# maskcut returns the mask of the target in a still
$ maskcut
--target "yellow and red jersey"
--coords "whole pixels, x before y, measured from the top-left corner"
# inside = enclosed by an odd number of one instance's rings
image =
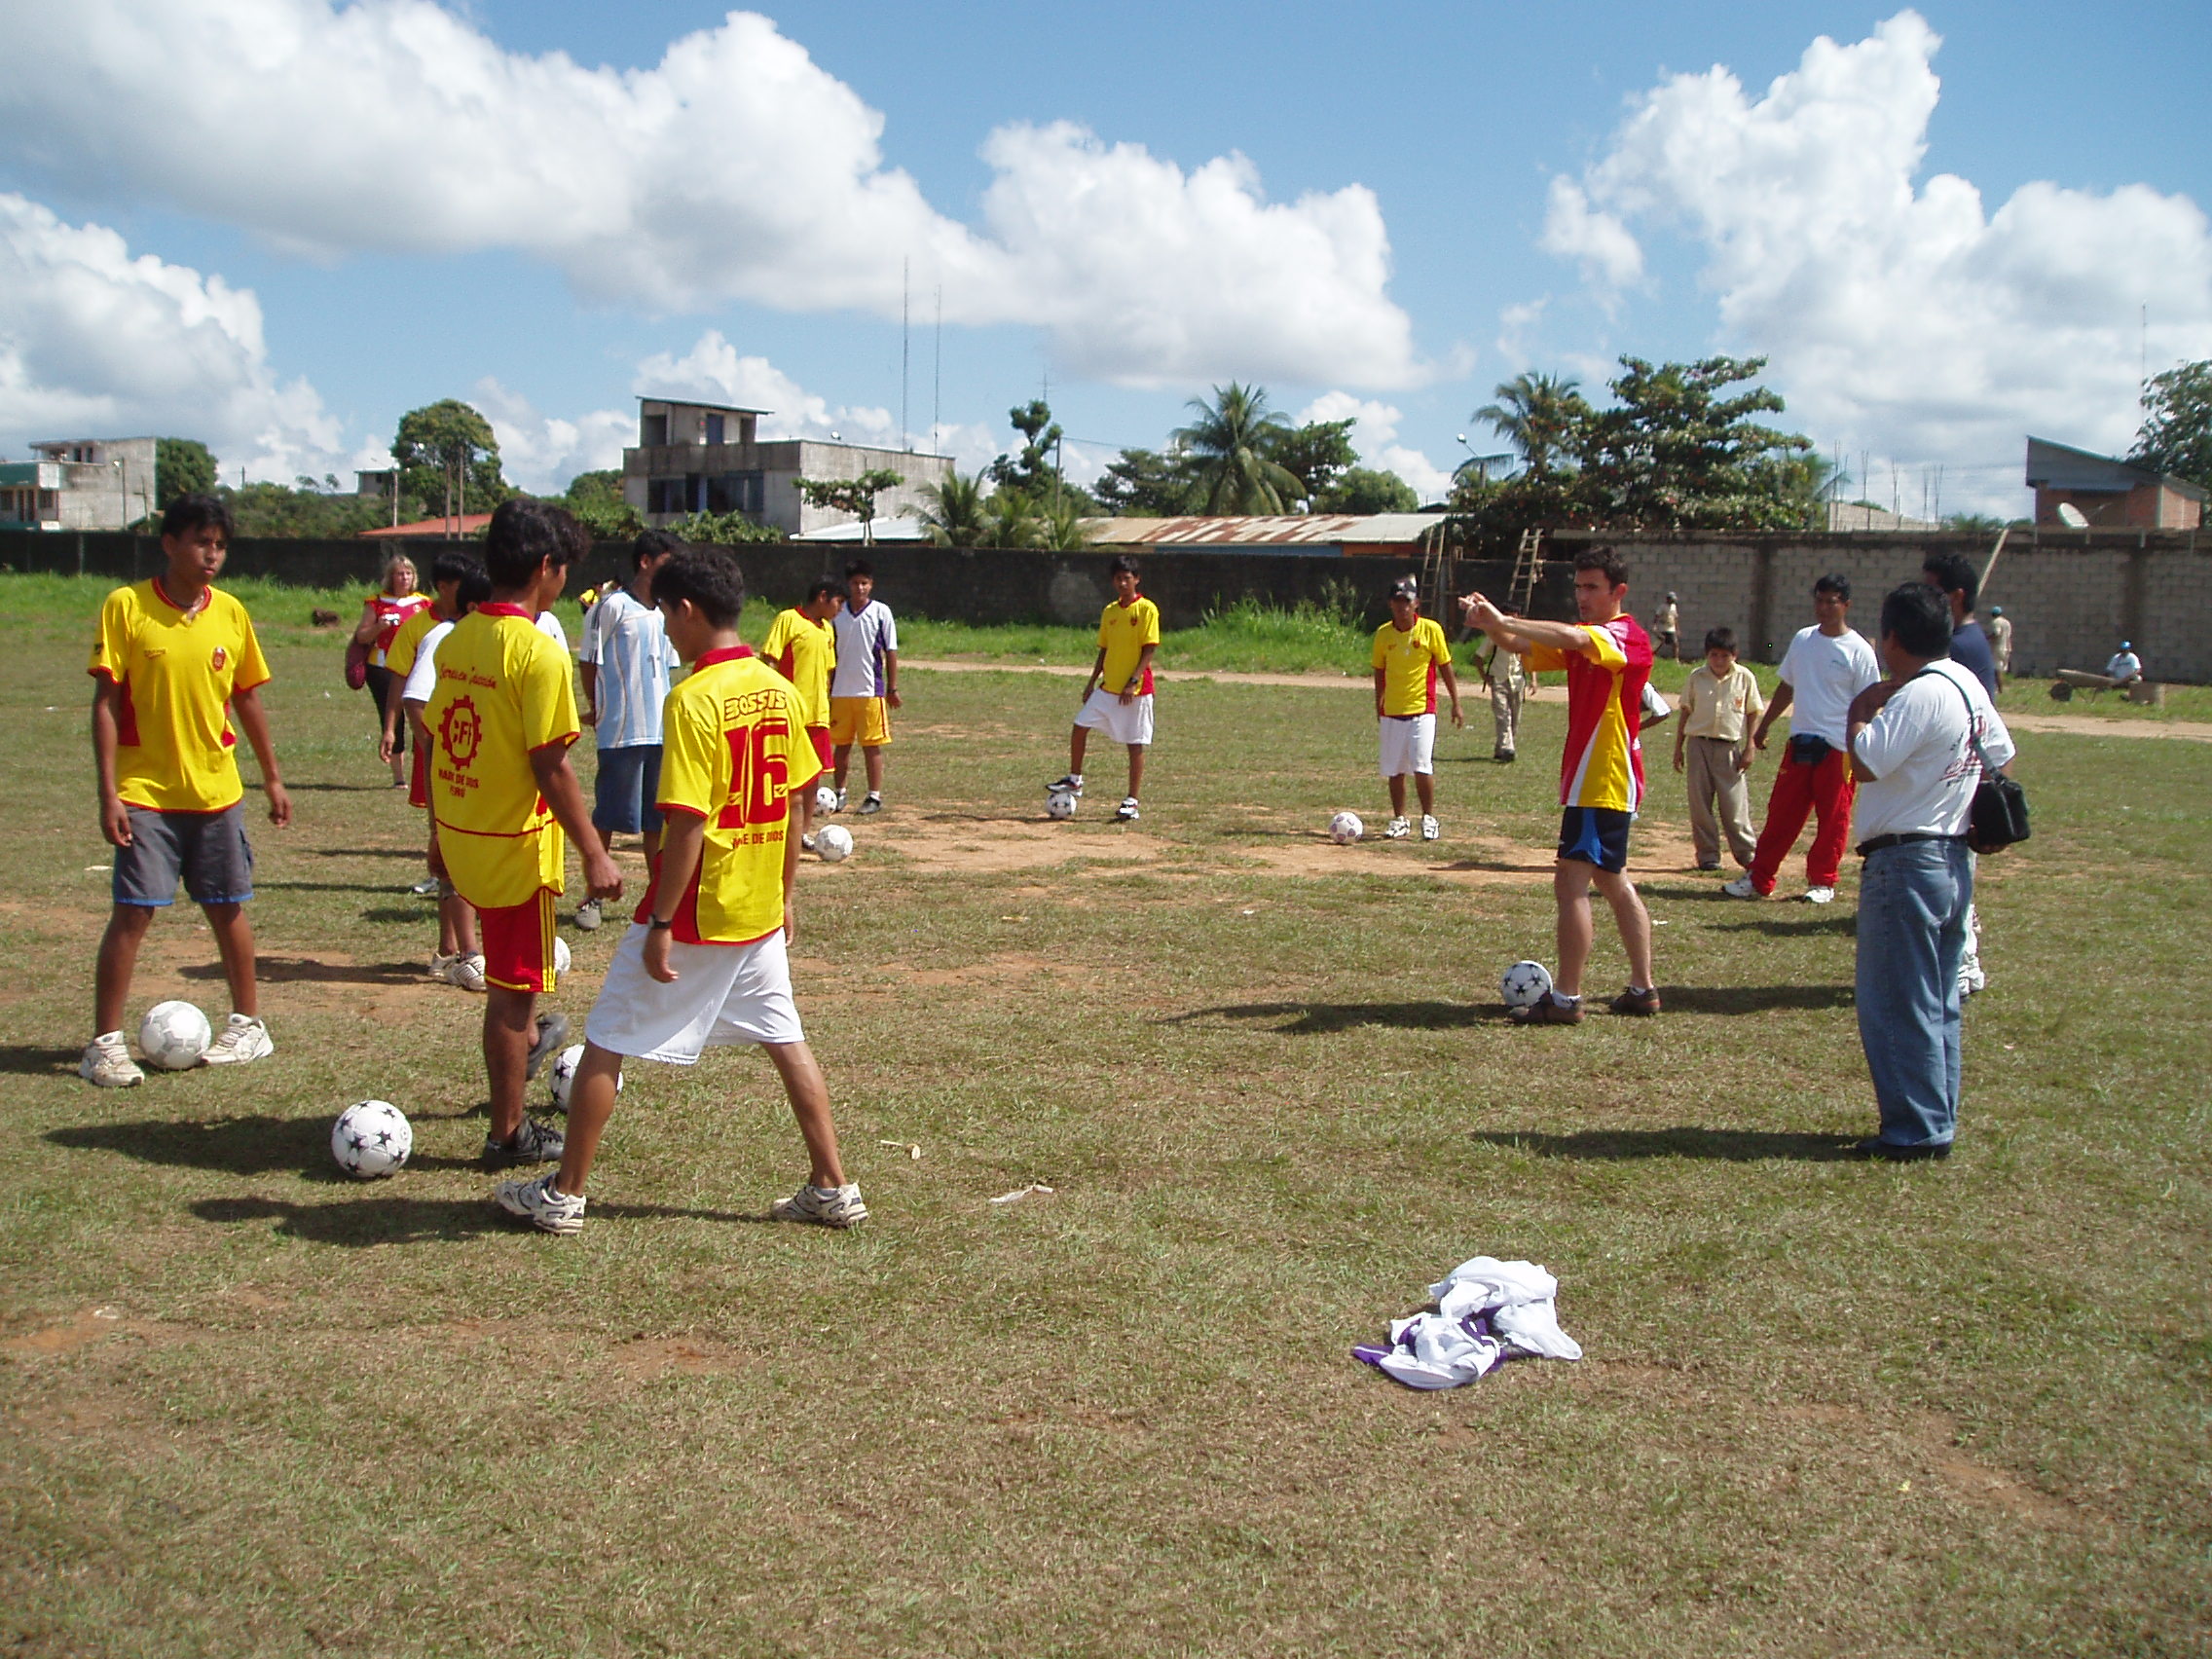
[[[806,734],[801,700],[789,682],[742,645],[703,653],[664,702],[662,764],[657,803],[664,813],[684,813],[706,821],[700,862],[673,918],[673,938],[679,942],[745,944],[766,938],[784,925],[784,875],[791,794],[812,785],[823,768]],[[658,866],[635,919],[645,922],[654,911]]]
[[[1605,623],[1578,625],[1586,643],[1580,650],[1569,652],[1542,645],[1530,650],[1526,660],[1531,671],[1566,670],[1568,695],[1568,734],[1562,764],[1561,804],[1638,812],[1644,789],[1639,731],[1643,687],[1649,677],[1653,656],[1649,635],[1632,618],[1623,614]]]
[[[439,615],[434,604],[426,604],[407,616],[398,626],[385,649],[381,664],[403,682],[413,670],[423,639],[444,619]]]
[[[826,726],[830,723],[829,685],[836,661],[834,630],[830,622],[814,620],[795,608],[778,613],[760,654],[798,691],[805,726]]]
[[[1099,685],[1116,696],[1127,688],[1148,696],[1155,690],[1150,664],[1144,665],[1140,683],[1133,684],[1145,645],[1158,646],[1161,640],[1158,607],[1141,595],[1125,606],[1117,600],[1104,608],[1097,643],[1105,654]]]
[[[542,888],[559,894],[564,884],[565,838],[539,792],[531,753],[549,744],[568,745],[579,735],[569,658],[519,606],[492,603],[457,622],[436,652],[437,681],[423,717],[435,744],[429,791],[441,856],[458,891],[479,908],[501,908],[525,903]]]
[[[243,604],[210,587],[197,609],[188,613],[169,598],[159,577],[111,591],[103,605],[88,672],[122,688],[116,766],[118,793],[127,803],[158,811],[207,812],[226,810],[243,795],[227,704],[235,694],[253,689],[272,678]]]
[[[409,619],[427,610],[431,605],[431,596],[418,592],[396,598],[380,592],[368,598],[377,621],[377,631],[370,645],[368,660],[371,666],[387,667],[390,648],[399,630]]]
[[[1382,714],[1396,718],[1435,713],[1438,668],[1451,662],[1451,653],[1442,627],[1432,618],[1418,617],[1411,628],[1400,630],[1390,621],[1378,628],[1373,644],[1372,666],[1384,673]]]

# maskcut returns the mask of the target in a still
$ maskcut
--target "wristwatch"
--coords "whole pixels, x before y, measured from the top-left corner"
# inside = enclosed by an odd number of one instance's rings
[[[660,931],[673,929],[674,918],[664,919],[649,916],[647,924],[649,930]]]

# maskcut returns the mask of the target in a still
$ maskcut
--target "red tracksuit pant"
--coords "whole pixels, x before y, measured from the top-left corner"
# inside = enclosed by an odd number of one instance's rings
[[[1855,787],[1846,752],[1832,748],[1816,767],[1791,761],[1785,748],[1750,873],[1753,886],[1762,896],[1774,892],[1780,867],[1794,845],[1809,816],[1817,817],[1817,830],[1807,857],[1807,883],[1813,887],[1833,887],[1849,839]]]

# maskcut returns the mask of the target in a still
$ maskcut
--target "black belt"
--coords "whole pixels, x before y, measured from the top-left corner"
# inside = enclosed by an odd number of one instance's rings
[[[1968,837],[1964,834],[1942,834],[1932,832],[1903,832],[1880,835],[1860,843],[1855,851],[1862,858],[1874,852],[1908,843],[1938,841],[1965,842]]]

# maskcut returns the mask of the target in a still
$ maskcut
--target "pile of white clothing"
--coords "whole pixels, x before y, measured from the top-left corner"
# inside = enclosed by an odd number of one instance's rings
[[[1538,1357],[1580,1360],[1583,1349],[1559,1327],[1555,1305],[1559,1281],[1543,1267],[1524,1261],[1506,1262],[1483,1255],[1465,1262],[1428,1290],[1438,1309],[1392,1321],[1388,1346],[1363,1345],[1352,1348],[1353,1356],[1411,1387],[1428,1390],[1455,1388],[1481,1377],[1506,1358]]]

